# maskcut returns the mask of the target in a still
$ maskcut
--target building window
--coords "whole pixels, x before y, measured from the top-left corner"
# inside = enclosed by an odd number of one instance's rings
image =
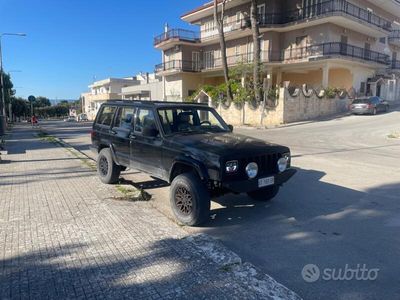
[[[386,37],[383,37],[379,39],[380,43],[385,44],[386,44]]]
[[[235,55],[238,56],[240,55],[240,45],[236,45],[238,46],[235,46]]]
[[[363,96],[366,92],[366,82],[361,82],[360,90],[360,94],[363,94]]]
[[[238,11],[236,14],[236,22],[237,24],[241,23],[241,19],[242,19],[241,15],[241,11]]]
[[[215,27],[214,20],[210,21],[208,21],[204,23],[204,28],[205,32],[207,32],[214,31],[215,29]]]

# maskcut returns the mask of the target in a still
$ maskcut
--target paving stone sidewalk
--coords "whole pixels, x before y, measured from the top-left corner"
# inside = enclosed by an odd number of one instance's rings
[[[191,236],[145,202],[116,201],[118,193],[114,187],[101,184],[94,171],[83,164],[81,160],[61,147],[36,138],[37,130],[26,126],[16,126],[7,145],[8,153],[0,164],[0,299],[30,298],[35,299],[69,299],[73,298],[92,299],[102,298],[117,299],[123,298],[146,299],[298,299],[297,295],[284,287],[267,275],[259,273],[252,265],[241,262],[240,258],[217,242],[203,235]]]

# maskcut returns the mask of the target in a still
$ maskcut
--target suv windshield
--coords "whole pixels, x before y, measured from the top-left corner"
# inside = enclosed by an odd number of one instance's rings
[[[171,108],[162,108],[158,109],[158,114],[165,134],[168,135],[179,133],[196,133],[219,132],[229,132],[229,129],[220,116],[213,110],[207,107],[175,107]]]

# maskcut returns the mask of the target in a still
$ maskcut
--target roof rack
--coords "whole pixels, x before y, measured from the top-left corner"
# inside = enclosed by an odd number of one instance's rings
[[[171,101],[151,100],[124,100],[119,99],[115,100],[109,100],[102,104],[127,104],[132,103],[148,105],[167,105],[165,106],[172,105],[193,105],[208,106],[208,104],[206,103],[197,103],[185,102]]]

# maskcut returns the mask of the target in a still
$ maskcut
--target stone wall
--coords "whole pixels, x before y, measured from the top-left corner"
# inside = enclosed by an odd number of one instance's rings
[[[291,95],[287,84],[285,88],[280,88],[279,97],[275,102],[268,101],[270,105],[263,106],[262,104],[257,107],[253,107],[248,103],[238,106],[232,103],[229,107],[220,104],[216,108],[218,112],[224,119],[227,123],[235,126],[244,125],[268,127],[289,123],[310,120],[326,116],[330,116],[347,111],[350,101],[345,91],[340,98],[337,94],[335,98],[328,98],[324,96],[324,92],[319,92],[312,90],[308,90],[305,86],[299,89],[295,89]]]

